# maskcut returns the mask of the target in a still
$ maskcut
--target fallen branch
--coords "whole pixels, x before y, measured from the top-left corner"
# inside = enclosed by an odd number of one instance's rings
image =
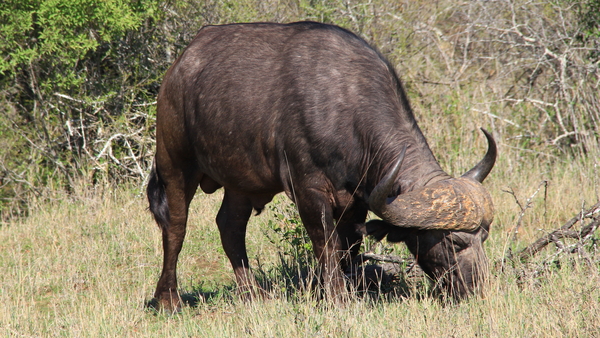
[[[600,201],[586,211],[582,211],[568,221],[560,228],[542,237],[521,251],[518,256],[521,261],[525,261],[529,259],[540,251],[550,243],[556,243],[558,247],[563,246],[561,240],[567,238],[579,240],[577,246],[583,245],[586,239],[590,237],[598,228],[600,225]],[[578,231],[570,229],[578,222],[583,222],[584,219],[593,219],[590,223],[584,226]]]
[[[354,260],[356,264],[362,264],[362,262],[369,260],[373,260],[383,262],[391,263],[395,263],[399,264],[411,261],[411,260],[404,259],[398,256],[388,255],[376,254],[368,252],[366,252],[357,256]]]
[[[365,283],[359,288],[364,288],[369,285],[379,287],[382,283],[385,284],[401,275],[408,276],[413,271],[412,275],[416,276],[422,271],[413,259],[392,255],[377,254],[370,252],[365,252],[357,256],[353,261],[354,267],[346,271],[346,276],[350,278]],[[376,261],[376,264],[364,264],[368,261]]]

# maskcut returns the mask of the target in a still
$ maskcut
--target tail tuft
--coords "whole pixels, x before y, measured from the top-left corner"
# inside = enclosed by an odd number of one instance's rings
[[[168,206],[167,197],[165,189],[165,185],[160,176],[156,168],[156,164],[154,162],[153,164],[147,188],[147,195],[149,204],[149,208],[158,224],[163,230],[168,228],[170,216]]]

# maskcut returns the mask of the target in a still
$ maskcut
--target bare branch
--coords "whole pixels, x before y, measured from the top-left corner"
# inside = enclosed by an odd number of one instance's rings
[[[373,260],[382,262],[395,263],[401,264],[402,263],[410,262],[412,260],[407,260],[402,258],[398,256],[390,255],[377,254],[370,252],[366,252],[357,256],[354,260],[355,263],[359,264],[367,260]]]
[[[600,217],[597,216],[600,214],[600,201],[586,211],[582,211],[568,221],[560,228],[542,237],[521,251],[518,256],[521,261],[526,261],[540,251],[550,243],[556,243],[559,248],[564,251],[564,245],[559,241],[565,238],[578,239],[581,244],[597,229],[600,224]],[[594,219],[587,225],[582,227],[580,231],[570,230],[575,224],[589,218]]]
[[[513,229],[512,241],[515,241],[519,230],[522,224],[522,220],[525,214],[527,209],[531,208],[532,203],[532,199],[536,196],[543,187],[547,190],[548,181],[545,180],[540,182],[535,192],[526,200],[525,205],[521,204],[521,203],[514,192],[512,188],[508,188],[511,190],[502,190],[510,194],[514,197],[514,198],[521,211],[518,218],[517,222]]]

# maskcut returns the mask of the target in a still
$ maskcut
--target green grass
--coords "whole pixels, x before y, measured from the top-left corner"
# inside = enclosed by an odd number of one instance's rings
[[[188,233],[179,265],[180,288],[183,295],[198,300],[194,306],[186,306],[180,315],[168,316],[145,309],[145,304],[151,297],[160,272],[162,253],[160,232],[147,210],[145,197],[134,188],[76,188],[74,195],[37,203],[30,217],[1,225],[0,230],[0,337],[28,337],[51,336],[80,337],[136,337],[140,336],[241,337],[363,337],[416,336],[465,337],[484,336],[499,337],[600,336],[600,255],[593,246],[586,249],[588,256],[561,255],[554,259],[555,248],[550,246],[527,264],[518,263],[493,266],[485,297],[472,298],[459,304],[445,304],[427,295],[426,283],[414,283],[408,296],[360,297],[342,306],[320,303],[305,293],[289,291],[278,272],[281,267],[280,254],[287,246],[273,229],[273,222],[283,222],[281,212],[289,209],[287,200],[281,195],[262,215],[252,218],[248,233],[248,245],[252,262],[272,286],[272,299],[250,303],[242,303],[234,293],[233,274],[221,247],[214,219],[220,200],[220,193],[209,195],[199,194],[192,204]],[[509,249],[518,250],[574,215],[585,200],[588,204],[598,199],[593,162],[556,163],[549,168],[532,162],[521,164],[517,176],[508,171],[507,159],[504,155],[487,183],[496,202],[497,214],[486,248],[492,264],[499,262]],[[516,241],[511,240],[518,212],[513,196],[502,191],[510,186],[523,201],[536,190],[540,179],[546,179],[550,182],[546,198],[542,192],[532,200],[532,208],[528,209]],[[403,253],[402,247],[392,247],[396,253]]]

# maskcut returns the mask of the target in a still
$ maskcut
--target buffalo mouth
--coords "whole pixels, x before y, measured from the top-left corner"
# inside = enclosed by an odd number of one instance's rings
[[[487,230],[481,229],[474,232],[467,232],[425,231],[406,238],[405,242],[423,270],[434,282],[436,289],[440,290],[446,298],[458,300],[463,299],[471,295],[480,293],[483,282],[487,279],[488,271],[488,261],[482,245],[487,235]]]

